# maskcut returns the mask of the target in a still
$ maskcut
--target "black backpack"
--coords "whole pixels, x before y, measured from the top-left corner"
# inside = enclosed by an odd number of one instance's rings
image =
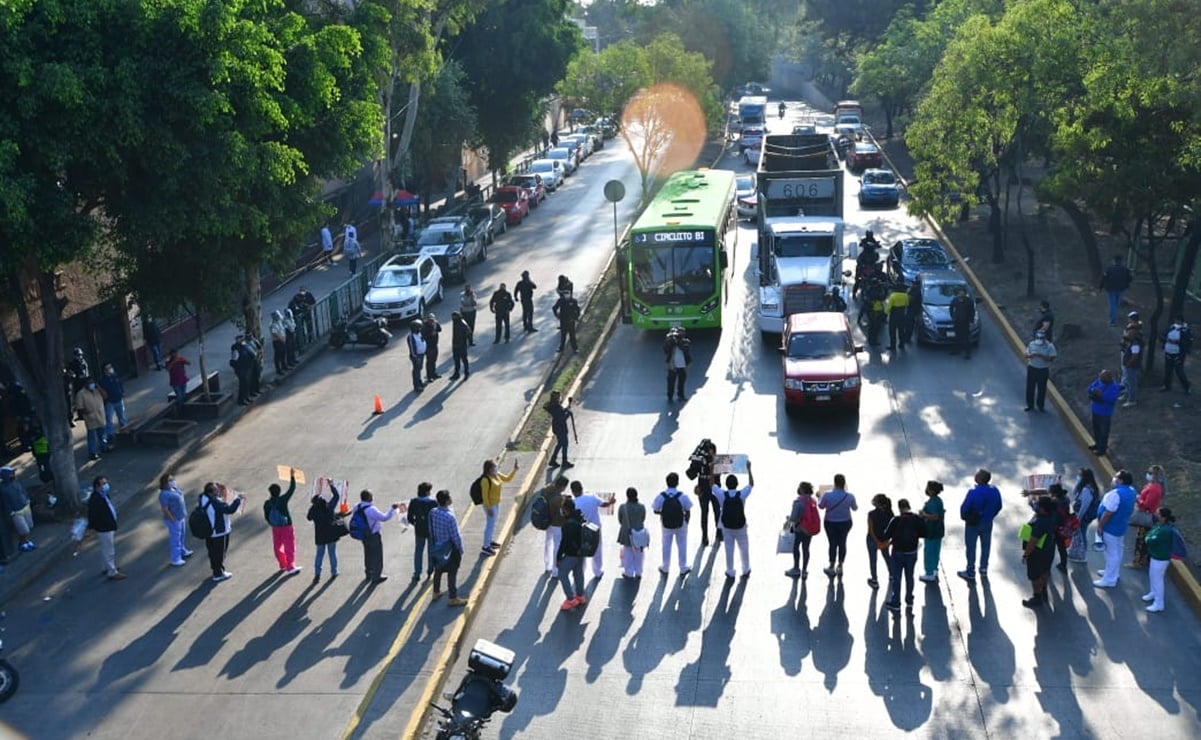
[[[681,494],[677,491],[674,495],[670,494],[664,491],[664,500],[660,512],[662,527],[670,529],[675,529],[684,526],[684,516],[683,509],[680,499]]]
[[[739,492],[726,490],[721,508],[721,523],[723,527],[731,529],[743,529],[746,525],[746,521],[744,509],[744,502]]]
[[[581,523],[578,555],[581,557],[591,557],[595,555],[600,545],[600,528],[595,524],[586,521]]]
[[[471,501],[475,505],[483,505],[482,481],[486,477],[482,475],[473,482],[470,487],[469,493]]]
[[[200,539],[207,539],[211,537],[213,533],[212,524],[210,521],[203,505],[199,503],[190,513],[188,519],[188,524],[189,530],[193,537]]]
[[[436,501],[427,496],[414,498],[409,505],[409,513],[412,519],[415,535],[419,537],[429,537],[429,519],[430,513],[436,505]]]
[[[530,516],[531,524],[536,530],[545,531],[550,527],[551,520],[550,503],[546,490],[542,490],[535,498],[532,503]]]

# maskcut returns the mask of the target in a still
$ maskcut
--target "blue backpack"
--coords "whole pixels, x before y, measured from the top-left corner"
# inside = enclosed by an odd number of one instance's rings
[[[356,507],[349,520],[348,529],[349,536],[353,539],[363,541],[369,530],[369,524],[365,512],[365,506],[362,504]]]

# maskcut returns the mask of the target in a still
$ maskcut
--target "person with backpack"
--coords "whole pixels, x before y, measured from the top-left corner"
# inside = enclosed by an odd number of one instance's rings
[[[342,495],[331,481],[332,496],[329,502],[319,495],[312,496],[306,518],[313,523],[316,550],[313,583],[319,583],[324,556],[328,553],[332,580],[338,576],[337,547],[338,540],[347,533],[345,527],[338,524],[336,520],[338,503]]]
[[[302,569],[295,564],[295,533],[288,506],[296,488],[295,469],[290,471],[290,484],[285,494],[281,492],[281,488],[276,482],[269,485],[269,497],[264,501],[263,508],[264,516],[271,530],[273,543],[273,551],[282,572],[290,576],[300,573]]]
[[[1163,338],[1164,366],[1164,377],[1161,392],[1166,392],[1171,390],[1173,375],[1179,380],[1185,395],[1191,395],[1191,385],[1185,373],[1184,366],[1186,356],[1191,349],[1192,339],[1191,331],[1182,314],[1176,314]]]
[[[568,611],[586,603],[584,571],[584,558],[581,554],[582,529],[585,522],[583,515],[576,507],[572,495],[562,495],[560,506],[562,513],[562,535],[556,553],[556,562],[560,581],[566,597],[560,608],[564,611]],[[574,590],[571,584],[574,579]]]
[[[399,508],[400,503],[393,503],[386,512],[380,510],[373,503],[373,493],[365,488],[360,494],[360,502],[353,511],[348,529],[352,538],[359,540],[363,543],[365,579],[374,585],[384,582],[388,577],[382,573],[383,557],[382,538],[379,525],[393,518]]]
[[[429,529],[434,553],[446,553],[444,562],[434,567],[432,600],[437,600],[442,596],[441,584],[442,574],[447,575],[448,607],[459,607],[467,605],[467,599],[459,596],[457,588],[457,575],[464,550],[457,519],[452,508],[453,501],[450,492],[444,489],[438,491],[435,496],[437,506],[429,514]]]
[[[1122,256],[1118,255],[1113,258],[1113,262],[1104,271],[1099,287],[1106,292],[1108,301],[1109,320],[1112,327],[1117,325],[1118,315],[1122,294],[1132,283],[1133,279],[1131,271],[1125,264]]]
[[[1068,550],[1068,561],[1082,563],[1087,562],[1088,527],[1097,517],[1100,498],[1094,474],[1091,468],[1081,467],[1078,472],[1072,494],[1072,509],[1081,524],[1073,534],[1072,542]]]
[[[607,497],[603,498],[593,493],[585,492],[582,483],[577,480],[571,482],[570,487],[575,507],[583,516],[586,522],[594,526],[598,534],[603,532],[600,509],[611,507],[615,504],[615,494],[611,494]],[[591,556],[593,577],[598,579],[603,576],[603,547],[597,547],[595,551]]]
[[[736,546],[739,552],[742,568],[742,578],[750,576],[749,545],[745,512],[745,501],[751,495],[754,485],[754,479],[749,460],[747,464],[748,484],[739,490],[737,477],[731,474],[726,477],[724,490],[715,485],[713,489],[714,496],[719,496],[722,528],[726,535],[724,539],[726,567],[725,574],[727,578],[735,578],[734,561],[734,553]]]
[[[793,500],[789,521],[794,537],[792,551],[793,567],[784,574],[789,577],[805,579],[810,558],[810,544],[812,537],[820,532],[821,521],[817,504],[814,498],[814,488],[810,482],[802,481],[798,486],[796,499]],[[803,551],[803,562],[800,560]]]
[[[626,502],[618,507],[617,516],[619,524],[619,530],[617,538],[618,544],[622,545],[621,555],[622,575],[626,578],[642,578],[645,549],[649,543],[649,536],[645,529],[646,507],[638,499],[638,492],[634,487],[628,487],[626,491]]]
[[[231,504],[225,500],[229,495],[228,489],[214,482],[207,482],[199,499],[198,506],[207,524],[207,534],[204,538],[211,568],[213,582],[222,582],[232,577],[232,573],[225,570],[225,557],[228,550],[231,527],[229,517],[238,511],[245,499],[244,494],[238,493]]]
[[[829,564],[823,571],[828,577],[841,576],[847,550],[847,539],[853,524],[852,514],[858,508],[854,495],[845,490],[846,486],[845,476],[837,473],[834,477],[833,489],[818,497],[818,506],[825,511],[825,526],[829,543]]]
[[[659,516],[662,528],[662,560],[659,570],[661,574],[667,575],[669,571],[672,545],[676,546],[679,569],[681,577],[687,575],[691,569],[687,562],[687,537],[690,514],[693,504],[692,499],[685,493],[678,489],[679,475],[673,471],[666,476],[666,489],[658,494],[652,504],[652,511]]]
[[[900,600],[901,580],[903,575],[905,581],[907,610],[911,613],[914,600],[914,575],[920,539],[923,535],[925,527],[923,520],[911,511],[910,501],[903,498],[898,501],[899,514],[888,523],[883,532],[883,537],[892,550],[889,557],[890,577],[890,596],[885,605],[894,613],[900,611]]]
[[[423,564],[423,555],[428,552],[428,567],[427,576],[432,576],[434,572],[434,562],[433,543],[429,531],[429,517],[431,512],[437,505],[436,501],[432,496],[432,484],[428,482],[420,482],[417,489],[417,496],[411,499],[408,505],[406,518],[413,528],[415,538],[413,583],[420,581]]]
[[[1140,598],[1145,602],[1149,602],[1146,611],[1152,613],[1162,612],[1164,608],[1165,584],[1165,574],[1171,559],[1184,560],[1187,556],[1187,550],[1182,535],[1174,525],[1176,520],[1170,508],[1160,507],[1155,516],[1157,524],[1147,533],[1145,541],[1149,557],[1149,574],[1150,590]]]
[[[489,458],[483,462],[482,474],[473,485],[472,496],[474,502],[475,490],[478,484],[481,505],[484,509],[485,521],[481,553],[486,556],[494,555],[501,544],[493,539],[495,528],[499,515],[499,504],[501,503],[503,483],[510,482],[515,476],[518,469],[518,464],[515,458],[510,473],[501,475],[495,460]]]
[[[557,555],[561,541],[564,516],[561,508],[564,492],[568,489],[569,481],[565,476],[559,475],[552,483],[541,490],[534,500],[531,513],[531,522],[535,528],[544,530],[544,564],[547,575],[552,578],[559,578]]]
[[[924,535],[923,560],[924,572],[918,579],[926,583],[938,583],[938,572],[942,540],[945,535],[945,507],[939,495],[945,488],[939,481],[929,480],[924,488],[927,499],[920,512],[920,516],[924,521],[925,530]]]

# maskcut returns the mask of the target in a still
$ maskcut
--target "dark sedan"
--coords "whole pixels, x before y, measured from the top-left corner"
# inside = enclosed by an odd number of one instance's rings
[[[882,152],[875,144],[868,142],[858,142],[848,151],[846,160],[849,171],[861,171],[871,168],[880,168],[883,164]]]
[[[949,270],[953,270],[953,262],[941,244],[934,239],[924,238],[912,238],[896,242],[889,250],[887,261],[887,270],[889,278],[894,282],[912,283],[919,272]]]
[[[921,272],[921,313],[916,332],[916,338],[919,344],[956,344],[962,340],[956,335],[950,316],[950,304],[958,289],[963,288],[969,297],[975,301],[974,293],[964,277],[955,270],[932,272]],[[981,335],[980,312],[978,308],[969,329],[972,344],[978,343]]]

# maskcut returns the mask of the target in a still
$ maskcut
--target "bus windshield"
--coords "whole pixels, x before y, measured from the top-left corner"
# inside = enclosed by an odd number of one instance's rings
[[[701,301],[715,293],[714,252],[712,246],[665,246],[634,246],[632,253],[632,261],[635,294],[649,303],[674,303],[682,300]]]

